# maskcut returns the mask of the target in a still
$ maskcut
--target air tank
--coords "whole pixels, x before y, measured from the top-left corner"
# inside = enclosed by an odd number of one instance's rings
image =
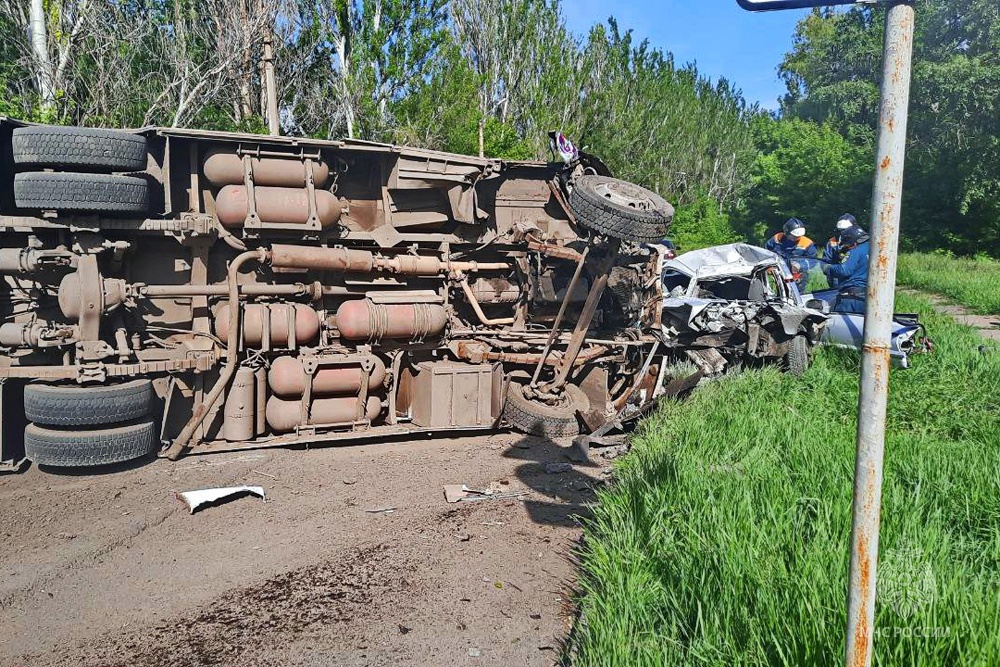
[[[268,425],[276,432],[288,432],[301,425],[345,424],[355,422],[358,417],[357,413],[358,401],[357,397],[335,397],[314,399],[311,403],[308,419],[303,422],[301,412],[301,400],[288,400],[273,396],[267,400],[266,415]],[[382,409],[381,400],[374,395],[367,398],[365,413],[362,418],[372,422],[378,417]]]
[[[357,395],[361,388],[363,372],[360,363],[342,365],[320,366],[312,377],[312,395],[339,394],[350,394]],[[277,358],[272,364],[268,374],[268,383],[273,393],[281,397],[299,397],[304,393],[306,377],[302,362],[294,357],[286,356]],[[386,373],[386,366],[378,357],[369,356],[372,366],[368,381],[368,391],[374,391],[383,384]]]
[[[345,301],[337,310],[335,324],[342,337],[349,340],[367,340],[372,341],[384,338],[409,339],[422,339],[436,337],[442,335],[448,321],[447,312],[443,306],[436,304],[377,304],[367,299]]]
[[[262,222],[281,224],[306,224],[309,219],[309,200],[308,191],[304,188],[257,186],[254,190],[257,215]],[[242,185],[227,185],[220,190],[216,198],[216,215],[224,227],[239,227],[243,225],[248,213],[248,200],[246,187]],[[315,189],[316,213],[320,223],[324,228],[337,222],[341,216],[343,205],[330,191]]]
[[[228,390],[224,407],[223,436],[229,442],[239,442],[253,440],[255,433],[256,382],[254,369],[246,367],[240,367],[237,371]]]
[[[243,343],[251,347],[261,347],[264,336],[265,322],[269,323],[270,347],[291,347],[289,339],[289,324],[293,323],[295,344],[310,344],[316,341],[319,333],[320,325],[319,314],[312,308],[303,304],[248,304],[243,307]],[[229,304],[219,308],[215,321],[216,334],[224,340],[228,337],[229,325]]]
[[[302,188],[306,185],[305,179],[306,171],[305,162],[293,156],[287,158],[267,157],[262,158],[254,157],[250,159],[254,184],[261,186],[295,187]],[[244,185],[244,165],[242,156],[224,149],[213,149],[208,152],[203,163],[203,169],[206,179],[215,186]],[[327,182],[330,172],[328,165],[322,161],[312,160],[313,179],[315,187],[322,188]]]

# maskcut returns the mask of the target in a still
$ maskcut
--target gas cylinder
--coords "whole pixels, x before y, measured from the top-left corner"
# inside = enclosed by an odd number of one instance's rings
[[[309,202],[308,191],[304,188],[257,186],[254,190],[257,215],[262,222],[284,224],[305,224],[309,218]],[[243,225],[248,213],[248,200],[246,187],[242,185],[227,185],[220,190],[216,198],[216,214],[220,222],[227,227],[238,227]],[[325,190],[315,189],[316,213],[320,223],[324,228],[337,222],[341,216],[343,205],[336,196]]]
[[[358,401],[357,397],[316,398],[311,402],[308,419],[303,423],[301,412],[301,401],[282,399],[274,395],[268,399],[266,411],[267,423],[274,432],[287,432],[300,425],[345,424],[355,422],[358,417],[357,413]],[[367,398],[365,413],[361,418],[373,421],[378,417],[382,407],[380,399],[374,395]]]
[[[342,337],[351,340],[378,340],[384,338],[409,339],[422,339],[439,336],[443,333],[448,320],[447,312],[443,306],[436,304],[377,304],[367,299],[345,301],[337,310],[335,323]]]
[[[228,391],[224,407],[223,436],[228,442],[239,442],[253,440],[255,432],[255,398],[256,382],[254,369],[245,366],[238,369]]]
[[[279,347],[291,347],[289,339],[290,324],[294,332],[294,341],[296,345],[313,343],[317,339],[320,327],[319,314],[312,308],[303,304],[277,303],[279,304],[244,304],[243,329],[243,343],[251,347],[262,347],[266,320],[270,335],[270,348]],[[215,319],[216,334],[225,341],[229,330],[229,305],[226,304],[219,309]]]
[[[302,160],[289,155],[289,158],[266,157],[251,157],[250,161],[254,183],[260,186],[305,187],[306,166]],[[241,156],[223,149],[213,149],[208,152],[203,163],[203,171],[208,181],[217,186],[244,184],[244,162]],[[329,177],[330,170],[326,162],[315,160],[312,163],[312,173],[315,187],[322,188]]]
[[[359,362],[348,364],[324,365],[319,367],[313,375],[311,391],[313,396],[331,394],[357,394],[361,388],[362,380],[362,368]],[[298,397],[304,393],[306,378],[302,362],[294,357],[286,356],[277,358],[272,364],[268,374],[268,382],[272,392],[281,397]],[[368,359],[372,365],[368,380],[368,390],[373,391],[382,385],[386,374],[385,364],[377,357],[371,355]]]

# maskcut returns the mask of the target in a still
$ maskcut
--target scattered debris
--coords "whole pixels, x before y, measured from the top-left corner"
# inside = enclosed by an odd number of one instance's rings
[[[342,480],[343,484],[348,485],[353,485],[357,483],[357,480],[353,478],[346,478]]]
[[[400,634],[405,635],[409,633],[412,629],[401,624],[398,624],[398,629],[400,633]]]
[[[544,464],[544,469],[547,474],[558,474],[572,471],[573,467],[571,463],[561,462],[549,462]]]
[[[258,470],[253,470],[252,472],[269,478],[275,480],[279,479],[274,475]]]
[[[459,485],[444,485],[443,489],[446,502],[452,503],[488,500],[515,499],[528,495],[528,491],[510,492],[502,492],[489,489],[478,490],[468,488],[465,484]]]
[[[480,649],[476,648],[472,648],[468,649],[468,655],[471,657],[480,657],[481,653]]]
[[[367,509],[363,511],[374,514],[387,514],[395,512],[397,508],[393,507],[385,507],[381,508],[377,508]]]
[[[623,455],[629,451],[630,446],[627,442],[626,444],[611,447],[601,450],[600,456],[606,460],[613,460]]]
[[[467,534],[457,534],[459,535],[455,535],[456,539],[457,539],[462,542],[467,542],[471,540],[471,535]]]
[[[266,501],[264,487],[243,485],[236,487],[221,487],[181,492],[176,495],[186,503],[192,515],[199,508],[205,505],[211,505],[224,500],[231,500],[248,495],[254,495]]]
[[[446,502],[451,503],[456,503],[470,496],[470,492],[463,483],[458,485],[445,485],[443,488]]]

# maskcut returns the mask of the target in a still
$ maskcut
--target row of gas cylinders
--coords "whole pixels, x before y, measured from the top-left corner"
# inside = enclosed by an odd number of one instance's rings
[[[254,201],[257,215],[261,222],[279,224],[307,224],[310,216],[310,196],[306,184],[307,174],[312,171],[316,215],[322,227],[334,224],[340,219],[344,204],[330,191],[323,189],[330,176],[329,166],[321,160],[306,161],[291,155],[287,158],[269,157],[250,157]],[[217,150],[208,153],[203,163],[203,172],[209,183],[219,189],[215,199],[216,214],[221,224],[227,227],[238,227],[243,225],[250,210],[250,199],[245,180],[243,157],[232,152]]]
[[[342,362],[335,360],[319,366],[313,374],[307,374],[302,361],[295,357],[287,356],[276,359],[268,370],[243,367],[238,370],[228,392],[224,408],[223,437],[230,441],[247,441],[266,432],[265,424],[274,433],[290,432],[299,426],[312,425],[345,424],[363,420],[375,421],[382,412],[386,367],[380,358],[373,356]],[[362,361],[368,366],[366,400],[363,409],[359,409],[359,397],[365,378]],[[309,406],[304,415],[302,402],[307,383],[311,383]]]
[[[339,331],[341,338],[352,341],[376,341],[384,339],[422,339],[438,337],[443,334],[448,321],[447,310],[440,304],[378,304],[369,299],[357,299],[343,302],[328,323]],[[242,332],[244,345],[257,349],[291,348],[317,343],[321,325],[319,312],[307,305],[294,303],[244,304]],[[223,305],[215,316],[215,333],[225,341],[229,332],[229,305]]]

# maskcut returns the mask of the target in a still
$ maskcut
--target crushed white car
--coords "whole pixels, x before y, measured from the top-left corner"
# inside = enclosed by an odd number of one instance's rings
[[[810,348],[818,343],[827,319],[825,312],[804,303],[783,260],[772,252],[744,243],[736,243],[689,252],[664,262],[662,274],[664,295],[662,325],[665,345],[682,353],[706,375],[720,374],[732,365],[759,362],[777,362],[793,373],[802,373],[808,366]]]

